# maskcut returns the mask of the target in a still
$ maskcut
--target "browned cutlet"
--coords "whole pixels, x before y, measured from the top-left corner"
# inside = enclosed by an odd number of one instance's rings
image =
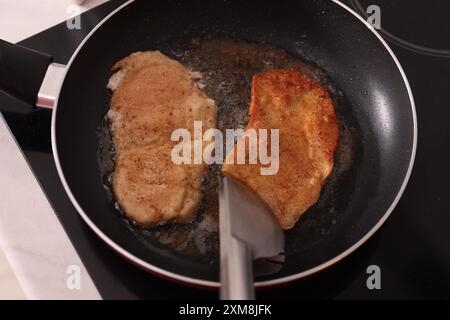
[[[237,148],[228,154],[223,169],[224,173],[240,180],[252,188],[269,205],[283,229],[291,229],[303,213],[318,200],[323,184],[332,171],[333,165],[334,152],[338,142],[339,132],[333,104],[329,94],[321,84],[310,79],[299,71],[294,69],[273,69],[266,72],[257,74],[253,78],[252,91],[252,99],[249,112],[250,119],[246,129],[279,129],[279,171],[274,175],[261,175],[260,168],[264,166],[259,162],[255,164],[229,164],[232,155],[236,159]]]
[[[113,92],[108,115],[110,120],[117,157],[113,183],[113,191],[121,207],[128,217],[140,224],[146,226],[172,221],[187,222],[191,220],[200,199],[200,180],[207,167],[203,164],[174,164],[171,159],[171,152],[175,142],[171,142],[171,135],[174,129],[185,128],[192,132],[194,121],[202,121],[204,130],[215,127],[216,108],[213,100],[209,99],[198,86],[195,80],[199,75],[188,70],[179,63],[156,51],[135,53],[120,61],[113,68],[114,74],[111,78],[108,86]]]

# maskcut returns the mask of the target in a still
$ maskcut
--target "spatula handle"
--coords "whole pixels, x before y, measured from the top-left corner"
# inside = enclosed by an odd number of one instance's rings
[[[221,300],[253,300],[255,296],[253,279],[252,262],[251,254],[246,243],[234,237],[232,237],[227,257],[222,261],[221,270]]]

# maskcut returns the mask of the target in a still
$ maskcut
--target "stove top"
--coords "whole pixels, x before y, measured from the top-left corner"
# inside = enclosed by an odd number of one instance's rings
[[[408,1],[409,8],[415,15],[389,1],[369,1],[378,5],[383,10],[382,25],[386,26],[385,35],[404,68],[410,82],[416,102],[419,130],[419,142],[415,166],[408,187],[392,215],[381,229],[364,245],[348,258],[329,269],[308,279],[281,288],[259,291],[257,297],[263,299],[297,298],[320,299],[395,299],[450,298],[450,203],[448,199],[448,183],[450,179],[450,152],[447,148],[450,137],[448,122],[450,115],[449,81],[450,77],[450,55],[445,54],[450,48],[449,38],[450,24],[448,19],[440,19],[442,12],[449,12],[450,4],[446,0],[439,1],[448,10],[421,5],[422,1]],[[65,229],[103,298],[108,299],[186,299],[194,297],[201,299],[217,299],[218,292],[185,287],[160,279],[133,266],[114,253],[91,231],[79,216],[66,195],[58,177],[51,152],[50,131],[51,110],[39,110],[18,114],[20,103],[0,93],[0,107],[7,122]],[[51,54],[56,62],[65,64],[80,42],[97,23],[125,0],[113,0],[83,14],[81,30],[70,30],[63,23],[21,42],[24,46]],[[366,283],[368,276],[367,267],[375,264],[381,268],[381,290],[368,290]],[[368,1],[343,1],[360,9],[369,6]],[[443,54],[433,54],[433,50],[437,50]],[[425,10],[429,10],[430,15],[424,15]]]

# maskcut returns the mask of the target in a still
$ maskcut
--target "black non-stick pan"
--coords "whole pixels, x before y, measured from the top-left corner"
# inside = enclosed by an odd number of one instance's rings
[[[199,0],[145,1],[129,1],[103,20],[83,42],[65,68],[66,72],[54,106],[52,128],[53,152],[60,177],[71,200],[82,217],[95,233],[122,256],[143,269],[167,278],[184,283],[211,287],[218,286],[218,264],[214,256],[210,259],[191,257],[141,239],[124,220],[114,212],[110,196],[105,189],[104,174],[99,166],[99,150],[103,139],[99,133],[107,111],[110,94],[106,88],[112,64],[135,51],[160,50],[170,56],[191,40],[222,39],[268,45],[283,49],[290,55],[321,71],[320,78],[332,93],[341,127],[340,148],[337,153],[335,171],[325,186],[320,201],[305,214],[295,228],[286,233],[286,260],[280,272],[257,279],[257,287],[278,285],[310,275],[336,263],[363,244],[386,220],[399,200],[411,172],[416,149],[417,129],[414,102],[405,74],[391,50],[374,29],[347,7],[337,1],[319,0],[269,1]],[[8,93],[34,104],[51,57],[2,42],[0,48],[0,86]],[[39,104],[51,104],[52,96],[41,96]]]

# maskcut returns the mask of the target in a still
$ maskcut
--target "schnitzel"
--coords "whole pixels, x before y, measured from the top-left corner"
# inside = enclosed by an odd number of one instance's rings
[[[252,99],[249,111],[250,120],[245,129],[279,129],[279,171],[273,175],[260,175],[261,163],[253,164],[233,164],[232,158],[237,159],[237,150],[236,145],[226,158],[222,170],[226,175],[239,179],[250,187],[269,205],[283,229],[291,229],[303,213],[319,199],[321,189],[325,181],[332,171],[333,165],[334,152],[338,142],[339,131],[332,101],[326,89],[297,70],[293,69],[274,69],[254,75],[252,86]],[[268,137],[269,149],[271,139]]]
[[[171,135],[174,130],[180,128],[191,128],[194,121],[202,121],[204,129],[215,128],[216,107],[214,101],[206,96],[196,83],[202,75],[188,70],[178,62],[157,51],[134,53],[115,64],[112,69],[114,73],[107,85],[113,92],[108,113],[117,156],[113,181],[113,189],[115,196],[121,207],[128,217],[144,227],[171,221],[182,222],[190,222],[200,201],[200,179],[206,169],[206,164],[188,164],[176,165],[171,160],[171,151],[175,143],[171,141]]]
[[[176,142],[170,141],[173,130],[181,128],[192,128],[193,121],[202,121],[204,130],[215,127],[217,109],[214,102],[198,86],[199,73],[190,71],[180,64],[157,51],[135,53],[118,62],[112,69],[114,73],[107,86],[113,91],[108,114],[117,155],[113,180],[113,191],[121,207],[128,217],[144,227],[172,221],[181,222],[190,222],[201,198],[200,180],[206,169],[206,164],[175,164],[171,158],[171,152]],[[238,179],[250,186],[271,208],[283,229],[291,229],[305,211],[318,200],[323,184],[332,171],[334,152],[338,142],[339,131],[332,101],[326,89],[296,69],[272,69],[253,76],[251,105],[249,111],[250,121],[245,129],[279,129],[279,144],[278,171],[273,175],[261,175],[261,169],[267,166],[261,163],[231,164],[230,158],[237,157],[237,146],[227,155],[222,169],[225,174]],[[269,143],[268,150],[272,149]]]
[[[334,152],[338,143],[339,131],[333,104],[329,94],[325,88],[296,69],[272,69],[265,72],[257,74],[253,77],[252,90],[252,99],[249,112],[250,119],[246,129],[279,129],[279,168],[277,173],[273,175],[260,175],[260,168],[265,166],[259,162],[255,164],[232,164],[237,155],[236,145],[226,158],[222,170],[226,175],[236,178],[251,187],[268,205],[272,210],[283,229],[291,229],[303,213],[319,199],[322,187],[333,168]],[[268,139],[270,151],[270,136]]]

